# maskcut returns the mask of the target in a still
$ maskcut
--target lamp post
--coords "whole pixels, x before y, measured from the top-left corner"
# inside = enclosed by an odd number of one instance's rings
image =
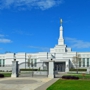
[[[31,62],[32,70],[32,78],[33,76],[33,62]]]

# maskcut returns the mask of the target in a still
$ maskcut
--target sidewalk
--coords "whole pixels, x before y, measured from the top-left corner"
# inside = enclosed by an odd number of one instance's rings
[[[59,79],[61,78],[55,78],[53,79],[39,87],[34,90],[45,90],[51,85]]]

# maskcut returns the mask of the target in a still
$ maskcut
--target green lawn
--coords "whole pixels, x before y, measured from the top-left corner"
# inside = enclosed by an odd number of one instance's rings
[[[60,79],[57,81],[48,88],[46,89],[49,90],[90,90],[90,80],[64,80]]]
[[[11,77],[11,73],[0,73],[0,74],[4,74],[5,77]]]

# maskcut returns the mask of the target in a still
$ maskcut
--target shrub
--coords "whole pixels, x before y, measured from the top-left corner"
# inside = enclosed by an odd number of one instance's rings
[[[87,69],[78,69],[78,71],[87,71]],[[77,69],[71,69],[68,71],[77,71]]]
[[[63,79],[67,76],[62,76],[62,80]]]
[[[79,78],[80,77],[73,76],[67,75],[69,76],[62,76],[62,79],[73,79],[78,80]]]
[[[0,78],[4,78],[4,75],[2,74],[0,74]]]
[[[33,71],[31,70],[36,71],[46,71],[48,70],[44,70],[36,69],[20,69],[20,71]]]
[[[33,71],[31,70],[35,71],[38,71],[38,69],[20,69],[20,71]]]
[[[1,73],[3,71],[1,70],[0,70]]]

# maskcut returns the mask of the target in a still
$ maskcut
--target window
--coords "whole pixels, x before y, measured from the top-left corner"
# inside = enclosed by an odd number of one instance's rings
[[[81,67],[81,58],[79,58],[79,67]]]
[[[0,68],[1,66],[1,58],[0,60]]]
[[[3,59],[3,66],[5,66],[5,59]]]
[[[0,59],[0,67],[4,66],[3,67],[6,65],[5,64],[5,59]]]
[[[34,65],[36,68],[37,64],[37,59],[35,59],[34,62],[35,63]]]
[[[33,67],[33,59],[31,59],[31,67]]]
[[[85,58],[83,58],[83,67],[85,67]]]
[[[89,58],[87,58],[87,67],[89,67]]]

